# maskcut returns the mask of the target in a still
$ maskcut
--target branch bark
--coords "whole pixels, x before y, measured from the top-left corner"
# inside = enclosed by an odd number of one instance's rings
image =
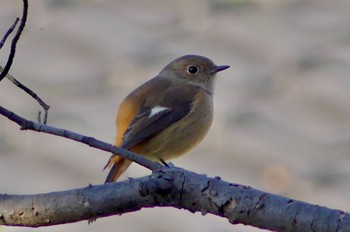
[[[204,215],[208,213],[227,218],[231,224],[244,224],[275,231],[298,231],[311,232],[350,231],[350,214],[341,211],[315,205],[264,192],[245,186],[226,182],[217,178],[211,178],[178,168],[172,167],[164,167],[155,171],[152,175],[136,179],[131,179],[120,182],[65,191],[34,195],[0,195],[0,206],[1,212],[0,224],[10,226],[18,226],[37,227],[54,225],[121,214],[138,211],[143,208],[164,207],[172,207],[188,210],[193,213],[200,212]]]

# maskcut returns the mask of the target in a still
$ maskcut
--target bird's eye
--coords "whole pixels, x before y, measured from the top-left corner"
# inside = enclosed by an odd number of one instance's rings
[[[198,67],[194,66],[189,66],[187,70],[188,73],[194,75],[198,73],[199,69]]]

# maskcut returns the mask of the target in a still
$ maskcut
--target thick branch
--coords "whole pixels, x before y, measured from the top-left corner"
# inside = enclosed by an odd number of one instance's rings
[[[34,195],[0,195],[0,203],[1,215],[0,224],[5,225],[35,227],[61,224],[137,211],[146,207],[168,206],[188,210],[192,212],[210,213],[218,216],[225,217],[233,224],[241,223],[275,231],[298,231],[309,232],[350,231],[350,215],[341,211],[310,204],[263,192],[246,186],[228,183],[217,178],[211,178],[181,169],[163,167],[149,176],[105,185],[91,186],[85,188],[66,191]]]

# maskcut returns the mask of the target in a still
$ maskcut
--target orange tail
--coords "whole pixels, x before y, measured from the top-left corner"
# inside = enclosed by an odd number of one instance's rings
[[[117,180],[125,171],[130,165],[131,165],[132,161],[125,159],[117,155],[112,155],[112,156],[107,164],[104,169],[108,167],[112,166],[112,167],[105,181],[105,183],[113,182]]]

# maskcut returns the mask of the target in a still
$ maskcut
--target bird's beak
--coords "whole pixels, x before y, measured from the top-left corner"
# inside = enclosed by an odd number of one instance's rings
[[[221,65],[219,66],[215,66],[211,69],[211,73],[215,74],[216,73],[224,70],[230,67],[231,66],[225,65]]]

